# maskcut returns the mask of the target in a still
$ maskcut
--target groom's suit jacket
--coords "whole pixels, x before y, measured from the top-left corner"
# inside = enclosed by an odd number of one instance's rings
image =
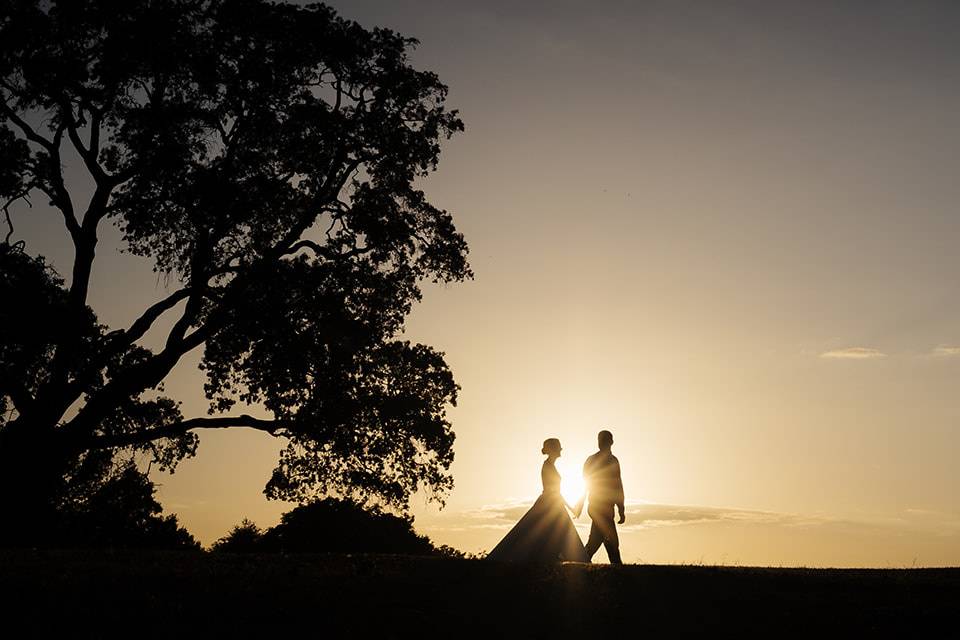
[[[623,509],[624,501],[624,495],[619,462],[615,456],[609,452],[600,451],[588,457],[584,465],[583,471],[589,503],[588,513],[593,506],[611,509],[615,505]]]

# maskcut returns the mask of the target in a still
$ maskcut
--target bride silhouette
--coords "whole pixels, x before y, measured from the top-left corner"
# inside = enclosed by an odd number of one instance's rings
[[[566,509],[575,510],[565,500],[560,492],[561,478],[554,465],[555,460],[560,457],[562,449],[559,439],[551,438],[544,441],[542,453],[548,456],[541,469],[543,492],[528,511],[487,556],[489,560],[512,562],[555,562],[560,560],[588,562],[582,542]]]

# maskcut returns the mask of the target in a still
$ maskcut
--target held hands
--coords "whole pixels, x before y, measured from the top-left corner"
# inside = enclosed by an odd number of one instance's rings
[[[584,506],[585,496],[582,496],[571,508],[572,513],[574,518],[579,518],[582,512],[583,506]]]

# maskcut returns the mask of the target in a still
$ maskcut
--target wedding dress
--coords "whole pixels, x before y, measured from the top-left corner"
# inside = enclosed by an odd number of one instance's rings
[[[541,473],[543,492],[527,512],[487,556],[489,560],[509,562],[554,562],[562,560],[588,562],[582,542],[568,513],[560,490],[561,478],[551,461],[544,461]]]

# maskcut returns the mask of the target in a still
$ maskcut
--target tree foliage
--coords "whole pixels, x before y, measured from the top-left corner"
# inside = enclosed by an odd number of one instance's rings
[[[288,442],[267,489],[269,496],[299,500],[325,493],[373,495],[401,509],[419,486],[440,500],[450,488],[453,434],[445,412],[459,390],[440,352],[397,338],[424,280],[451,282],[470,277],[466,243],[447,212],[430,204],[416,183],[436,168],[441,141],[464,128],[456,112],[445,107],[447,89],[433,73],[413,68],[408,56],[416,41],[386,29],[367,30],[320,4],[303,7],[257,0],[49,0],[0,0],[0,197],[6,205],[38,196],[60,217],[75,254],[67,277],[16,241],[13,218],[0,252],[0,333],[0,492],[26,474],[47,475],[26,484],[45,488],[29,500],[41,499],[79,456],[96,451],[142,450],[167,469],[196,450],[198,429],[246,426],[284,437]],[[87,301],[101,224],[118,225],[127,251],[146,260],[173,285],[129,327],[110,328],[101,323]],[[211,417],[184,417],[178,402],[162,395],[162,382],[184,355],[200,348]],[[78,156],[94,188],[88,202],[79,196],[62,169],[68,153]],[[144,334],[169,315],[171,328],[159,347],[144,347]],[[261,406],[270,417],[229,414],[238,404]],[[26,451],[43,464],[20,464]]]

